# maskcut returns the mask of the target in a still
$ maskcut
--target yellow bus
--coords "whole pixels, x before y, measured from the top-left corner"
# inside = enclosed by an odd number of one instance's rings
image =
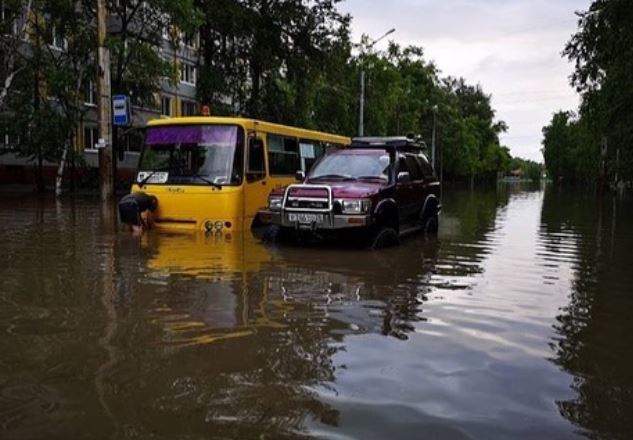
[[[307,172],[314,162],[330,149],[349,146],[351,138],[251,119],[228,117],[201,117],[160,118],[149,122],[146,129],[144,148],[140,157],[137,176],[130,193],[118,204],[123,223],[140,226],[144,221],[157,228],[181,229],[226,232],[248,229],[255,223],[258,210],[267,206],[267,198],[272,189],[293,183],[297,171]]]

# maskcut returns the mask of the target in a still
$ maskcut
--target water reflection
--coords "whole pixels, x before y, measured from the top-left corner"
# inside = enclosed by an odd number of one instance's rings
[[[633,431],[629,418],[633,380],[628,338],[631,276],[625,255],[633,243],[631,204],[606,200],[597,206],[594,197],[506,186],[490,191],[447,191],[439,240],[412,237],[400,247],[379,252],[337,249],[264,246],[249,233],[229,236],[154,233],[136,238],[116,226],[115,217],[90,200],[55,201],[24,198],[0,199],[0,305],[0,438],[74,437],[78,431],[95,438],[159,437],[164,438],[293,438],[311,435],[332,438],[411,438],[422,432],[432,438],[569,438],[579,434],[628,438]]]
[[[599,199],[552,191],[546,194],[542,217],[542,236],[551,253],[549,258],[557,267],[568,265],[570,283],[568,304],[562,309],[554,326],[557,334],[552,340],[552,348],[555,352],[555,362],[574,376],[573,385],[575,397],[557,402],[561,413],[588,434],[597,433],[614,438],[631,438],[633,434],[633,359],[629,348],[633,341],[630,335],[631,324],[629,311],[633,306],[632,289],[633,273],[630,269],[629,251],[633,245],[633,234],[630,229],[633,219],[630,200],[620,200],[608,197]]]

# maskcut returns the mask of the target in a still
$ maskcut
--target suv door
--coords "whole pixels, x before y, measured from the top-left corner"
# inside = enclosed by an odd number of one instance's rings
[[[427,196],[432,194],[439,198],[440,184],[434,172],[433,168],[426,157],[423,155],[417,155],[416,158],[421,168],[423,176],[425,200]]]
[[[414,195],[413,188],[413,184],[410,180],[406,182],[396,182],[396,201],[398,206],[399,218],[400,223],[406,223],[411,218],[413,211]],[[410,173],[405,157],[400,155],[397,162],[396,178],[402,173]]]
[[[423,206],[426,196],[425,184],[424,180],[423,171],[416,155],[408,153],[405,155],[405,159],[411,178],[411,195],[412,199],[411,204],[411,217],[416,219],[419,218],[420,212]]]

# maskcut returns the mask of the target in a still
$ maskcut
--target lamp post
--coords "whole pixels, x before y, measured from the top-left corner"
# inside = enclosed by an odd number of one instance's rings
[[[358,135],[362,137],[364,134],[364,121],[365,81],[365,71],[363,66],[361,64],[360,81],[360,86],[359,109],[359,118]],[[367,48],[368,50],[372,49],[374,45],[391,34],[395,32],[395,28],[392,28],[379,38],[374,40]]]
[[[438,111],[439,109],[437,105],[432,106],[433,115],[433,119],[432,140],[432,165],[435,170],[436,162],[436,135],[437,121],[437,117]]]

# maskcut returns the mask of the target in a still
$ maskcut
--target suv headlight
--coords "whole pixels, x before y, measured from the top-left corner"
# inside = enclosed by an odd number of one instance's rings
[[[363,214],[368,212],[370,207],[370,200],[366,199],[352,199],[350,200],[340,200],[343,215],[344,214]]]
[[[282,207],[283,199],[283,197],[279,196],[270,196],[268,200],[268,206],[269,210],[274,211],[280,211]]]

